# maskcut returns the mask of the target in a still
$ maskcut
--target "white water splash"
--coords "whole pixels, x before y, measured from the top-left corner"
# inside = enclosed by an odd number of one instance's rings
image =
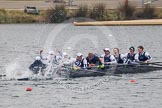
[[[19,62],[14,62],[9,64],[8,64],[5,69],[6,71],[5,70],[6,79],[9,80],[23,78],[27,78],[31,76],[32,74],[30,71],[26,70],[23,69],[20,64],[17,63]]]

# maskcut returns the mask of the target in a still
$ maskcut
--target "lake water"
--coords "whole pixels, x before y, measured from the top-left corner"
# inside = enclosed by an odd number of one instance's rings
[[[152,72],[140,74],[130,74],[115,76],[94,77],[70,79],[60,78],[57,77],[52,80],[28,81],[7,80],[1,77],[0,82],[0,107],[3,108],[58,108],[56,107],[65,108],[84,108],[82,107],[91,108],[154,108],[162,108],[162,71],[155,71],[157,72]],[[88,52],[93,52],[99,54],[103,53],[103,48],[108,47],[110,48],[119,47],[122,54],[128,52],[128,48],[131,46],[143,45],[148,52],[152,55],[154,61],[162,61],[162,50],[161,46],[162,40],[162,26],[130,26],[122,27],[124,26],[106,27],[96,27],[92,26],[84,27],[73,26],[73,24],[67,23],[65,24],[22,24],[4,25],[0,25],[0,75],[6,72],[25,72],[28,70],[28,66],[32,63],[36,55],[39,55],[39,50],[44,49],[45,52],[56,49],[65,51],[73,56],[78,52],[82,52],[86,56]],[[26,89],[27,87],[31,87],[32,91],[27,93]],[[135,84],[130,82],[131,78],[132,79],[136,80]]]

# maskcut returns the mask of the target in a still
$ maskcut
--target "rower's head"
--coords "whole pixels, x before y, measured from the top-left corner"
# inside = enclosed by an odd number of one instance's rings
[[[65,52],[63,52],[62,55],[64,58],[68,58],[68,54]]]
[[[94,54],[93,53],[89,53],[88,55],[88,59],[91,60],[94,58]]]
[[[104,48],[103,50],[105,53],[105,55],[109,55],[110,53],[110,49],[108,48]]]
[[[36,56],[35,60],[40,61],[41,59],[41,57],[40,56]]]
[[[81,61],[83,56],[82,53],[77,53],[76,55],[77,57],[76,58],[77,60]]]
[[[114,48],[113,51],[115,55],[118,55],[119,53],[119,48]]]
[[[54,55],[54,51],[49,51],[48,55],[49,54],[50,55]]]
[[[135,49],[132,45],[129,49],[129,51],[132,55],[134,53]]]
[[[138,46],[138,52],[141,53],[143,52],[144,48],[143,46]]]

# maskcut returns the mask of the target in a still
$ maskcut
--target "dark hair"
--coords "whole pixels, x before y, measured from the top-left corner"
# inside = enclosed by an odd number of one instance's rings
[[[143,46],[139,46],[137,47],[143,50],[145,48]]]
[[[88,52],[88,57],[90,57],[94,56],[94,54],[90,52],[89,54]]]
[[[135,51],[135,48],[132,46],[128,49],[131,50]]]
[[[119,53],[119,48],[113,48],[116,49]]]

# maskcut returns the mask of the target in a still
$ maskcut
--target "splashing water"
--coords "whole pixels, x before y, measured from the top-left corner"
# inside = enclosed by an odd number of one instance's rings
[[[24,68],[23,62],[20,61],[23,59],[19,59],[19,58],[15,60],[7,65],[6,65],[4,74],[5,74],[6,77],[3,79],[8,80],[17,80],[21,79],[28,78],[32,80],[38,79],[39,80],[49,79],[58,78],[58,75],[56,73],[61,67],[62,64],[58,62],[60,61],[54,60],[56,59],[54,55],[48,55],[50,54],[46,55],[47,59],[48,60],[42,61],[47,65],[46,69],[42,72],[40,72],[37,74],[33,74],[33,72],[29,70],[26,66]]]
[[[22,78],[30,77],[32,74],[30,71],[26,70],[24,70],[18,62],[14,62],[9,64],[8,64],[5,69],[6,71],[5,70],[6,79],[9,80],[15,79]]]

